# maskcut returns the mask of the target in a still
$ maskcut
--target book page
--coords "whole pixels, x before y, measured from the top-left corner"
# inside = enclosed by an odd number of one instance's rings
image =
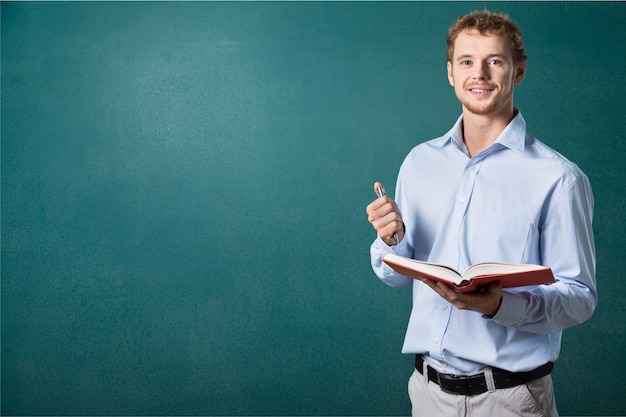
[[[459,284],[464,280],[459,273],[452,268],[447,266],[429,263],[407,258],[392,254],[387,254],[384,258],[392,262],[405,267],[411,270],[419,271],[425,274],[442,278],[452,283]]]
[[[462,276],[466,279],[470,279],[477,276],[486,275],[503,275],[518,272],[524,272],[545,269],[547,268],[540,265],[528,264],[515,264],[507,263],[488,262],[476,264],[468,268]]]

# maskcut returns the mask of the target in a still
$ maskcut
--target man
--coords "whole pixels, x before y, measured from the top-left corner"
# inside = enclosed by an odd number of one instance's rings
[[[578,167],[528,133],[521,112],[513,105],[514,87],[522,82],[526,69],[526,58],[519,28],[506,15],[485,10],[462,17],[449,29],[447,63],[449,81],[462,105],[462,114],[452,129],[443,136],[417,146],[408,154],[400,169],[396,186],[395,201],[386,196],[379,197],[367,207],[368,219],[379,235],[371,246],[372,267],[382,281],[395,288],[413,287],[413,305],[402,353],[415,354],[416,368],[409,381],[409,392],[414,416],[557,416],[550,371],[559,354],[562,329],[582,323],[591,316],[597,303],[595,276],[595,251],[592,228],[593,198],[588,179]],[[503,291],[500,282],[483,291],[461,295],[442,283],[413,280],[396,273],[381,261],[381,256],[391,252],[408,257],[447,265],[461,271],[478,262],[493,261],[540,264],[551,267],[557,282],[551,285],[529,286]]]

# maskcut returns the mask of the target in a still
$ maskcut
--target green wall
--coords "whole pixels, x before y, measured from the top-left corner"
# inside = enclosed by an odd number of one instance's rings
[[[591,179],[596,199],[596,231],[600,304],[592,320],[565,332],[562,355],[553,372],[561,415],[626,415],[624,327],[625,259],[625,105],[626,7],[625,3],[355,2],[2,2],[1,78],[2,304],[2,415],[409,415],[406,386],[413,360],[399,353],[411,305],[410,291],[394,291],[378,281],[369,267],[369,245],[375,234],[366,220],[365,207],[374,197],[372,183],[381,179],[391,192],[399,165],[411,146],[447,132],[461,111],[444,73],[446,28],[461,14],[484,6],[509,12],[522,28],[529,56],[528,74],[515,96],[532,133],[579,164]]]

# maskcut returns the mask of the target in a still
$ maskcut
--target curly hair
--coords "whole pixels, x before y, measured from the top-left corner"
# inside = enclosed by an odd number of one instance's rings
[[[489,34],[503,35],[508,38],[515,65],[527,61],[527,55],[525,54],[521,31],[516,23],[512,22],[506,13],[496,12],[491,12],[486,9],[482,12],[475,10],[468,15],[460,16],[454,24],[448,29],[447,42],[447,60],[451,62],[454,51],[454,43],[459,34],[464,30],[477,31],[482,35]]]

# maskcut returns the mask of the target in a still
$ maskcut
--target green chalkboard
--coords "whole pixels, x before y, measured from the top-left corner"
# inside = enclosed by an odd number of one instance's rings
[[[375,236],[364,214],[376,179],[393,189],[399,164],[412,146],[447,132],[461,111],[446,78],[445,43],[446,28],[461,14],[487,6],[510,13],[523,30],[529,55],[528,74],[515,96],[532,133],[579,164],[591,179],[596,199],[596,231],[600,304],[592,320],[564,332],[563,350],[553,375],[561,415],[626,415],[624,296],[626,289],[624,187],[626,183],[624,118],[626,90],[623,79],[626,51],[626,3],[576,2],[1,2],[1,223],[2,415],[409,415],[406,387],[413,359],[399,353],[411,305],[410,291],[394,291],[377,280],[369,266],[369,244]]]

